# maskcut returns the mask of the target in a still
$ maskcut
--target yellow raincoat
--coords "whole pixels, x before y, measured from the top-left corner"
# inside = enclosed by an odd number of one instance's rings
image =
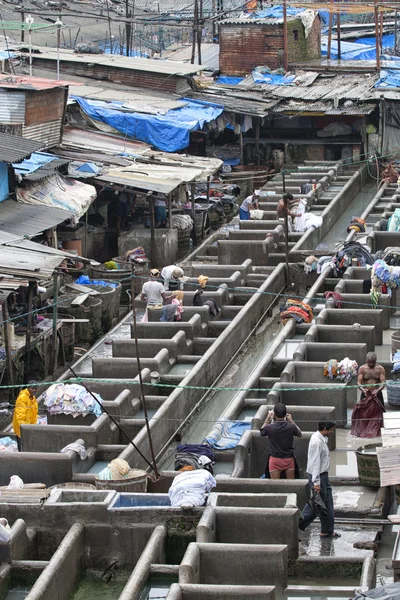
[[[17,398],[12,423],[15,434],[19,437],[21,437],[20,426],[24,424],[36,424],[38,413],[38,404],[35,396],[30,393],[28,389],[23,389],[20,393]]]

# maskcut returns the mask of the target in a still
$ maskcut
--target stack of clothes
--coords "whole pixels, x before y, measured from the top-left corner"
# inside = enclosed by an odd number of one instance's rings
[[[176,471],[194,470],[199,468],[199,458],[202,456],[206,456],[213,462],[215,462],[215,456],[209,445],[203,444],[183,444],[177,446],[176,450],[174,467]]]
[[[354,230],[357,233],[365,233],[365,221],[360,218],[356,217],[352,217],[351,223],[350,224],[347,228],[348,233]]]
[[[100,416],[102,412],[100,405],[95,400],[89,392],[82,386],[78,384],[63,384],[61,383],[50,386],[43,395],[44,399],[44,404],[47,408],[47,412],[51,414],[69,414],[76,418],[78,416],[85,416],[89,414]],[[93,395],[102,403],[103,401],[99,393]]]
[[[331,359],[326,362],[324,366],[324,376],[332,380],[332,379],[337,378],[345,383],[349,383],[351,379],[357,375],[358,367],[358,363],[347,357],[341,361],[337,361],[336,359]]]
[[[380,293],[386,293],[391,296],[391,290],[399,287],[400,283],[400,266],[393,266],[389,265],[383,260],[380,259],[374,262],[371,273],[371,297],[373,304],[377,303]]]
[[[332,260],[332,264],[335,277],[341,277],[347,268],[353,264],[351,260],[356,259],[357,263],[357,266],[361,266],[372,265],[374,261],[368,249],[358,242],[354,241],[355,242],[346,242],[340,246]]]
[[[143,247],[139,246],[131,250],[129,250],[125,253],[124,257],[124,261],[127,262],[140,263],[144,262],[148,262],[148,259],[146,255]]]
[[[298,324],[305,323],[311,323],[313,319],[313,313],[311,307],[307,304],[295,299],[288,299],[283,306],[280,307],[280,315],[282,323],[285,324],[287,323],[288,319],[294,319]]]

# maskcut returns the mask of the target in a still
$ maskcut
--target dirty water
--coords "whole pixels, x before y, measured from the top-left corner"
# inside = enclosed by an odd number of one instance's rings
[[[5,598],[5,600],[25,600],[30,592],[31,591],[31,587],[16,587],[11,589],[10,589],[8,593]]]
[[[142,593],[139,600],[161,600],[166,598],[168,594],[170,588],[172,584],[178,582],[178,578],[163,578],[151,577],[148,581],[145,588]]]
[[[213,468],[214,474],[214,476],[220,474],[227,475],[231,475],[233,467],[233,461],[216,461],[216,462]]]
[[[319,523],[315,522],[307,528],[305,532],[299,532],[300,543],[299,546],[299,555],[311,557],[326,556],[345,558],[350,557],[364,558],[365,557],[373,556],[373,550],[354,548],[354,543],[376,543],[380,536],[382,528],[378,525],[361,527],[359,525],[355,531],[354,525],[349,525],[337,524],[335,530],[342,535],[340,538],[320,538],[320,527]]]
[[[97,474],[105,468],[107,467],[110,461],[96,461],[92,466],[86,473]]]
[[[168,371],[168,375],[172,375],[185,376],[192,370],[195,365],[195,363],[177,363]]]
[[[70,600],[118,600],[122,592],[131,573],[130,571],[123,570],[125,571],[117,571],[114,578],[107,582],[102,579],[100,572],[88,571],[82,576],[74,593],[71,595]]]

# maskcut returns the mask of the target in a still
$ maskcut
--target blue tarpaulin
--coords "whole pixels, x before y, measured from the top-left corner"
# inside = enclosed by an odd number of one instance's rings
[[[380,75],[380,79],[376,83],[374,87],[382,89],[383,88],[400,88],[400,70],[396,69],[388,69],[386,70],[381,70]]]
[[[217,104],[183,98],[187,105],[175,110],[170,110],[164,115],[152,115],[119,110],[122,104],[91,100],[75,97],[82,110],[92,119],[103,122],[117,130],[126,136],[146,142],[164,151],[173,152],[186,148],[189,144],[189,133],[202,128],[206,122],[207,123],[217,118],[223,112],[224,106]]]
[[[252,70],[252,76],[255,84],[268,84],[276,86],[282,86],[291,85],[295,78],[295,76],[288,76],[266,73],[262,73],[256,70]]]
[[[243,81],[243,78],[241,77],[233,77],[225,76],[221,76],[217,78],[216,82],[219,83],[225,84],[236,85]]]
[[[275,5],[262,10],[255,12],[250,15],[250,18],[270,18],[283,19],[283,5]],[[295,16],[306,10],[306,8],[295,8],[288,6],[287,9],[287,16]],[[329,12],[325,11],[321,11],[317,10],[321,20],[325,24],[329,24]],[[313,10],[312,5],[310,5],[310,10]],[[335,20],[336,15],[334,15]]]
[[[394,47],[394,34],[387,34],[382,37],[382,44],[383,50],[390,49]],[[376,44],[375,37],[363,37],[358,39],[353,43],[357,44],[366,45],[377,47],[374,45]]]
[[[55,155],[42,152],[36,152],[31,154],[29,158],[24,159],[22,162],[16,163],[12,165],[14,169],[18,174],[22,175],[26,175],[34,172],[39,169],[44,165],[48,163],[58,159],[59,157]]]
[[[341,41],[341,60],[372,60],[376,58],[376,47],[371,45],[372,46]],[[337,40],[332,40],[331,47],[331,59],[337,59],[338,55],[337,50]],[[327,38],[323,38],[321,41],[321,52],[322,56],[327,56]]]

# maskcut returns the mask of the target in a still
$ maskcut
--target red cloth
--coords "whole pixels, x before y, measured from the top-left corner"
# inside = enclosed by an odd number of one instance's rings
[[[352,415],[352,423],[351,434],[358,437],[367,438],[377,437],[380,436],[380,430],[383,425],[383,413],[385,409],[379,399],[368,392],[367,395],[359,400],[354,407]]]
[[[280,472],[288,470],[295,470],[295,462],[293,457],[289,458],[275,458],[270,455],[269,462],[269,471],[278,471]]]

